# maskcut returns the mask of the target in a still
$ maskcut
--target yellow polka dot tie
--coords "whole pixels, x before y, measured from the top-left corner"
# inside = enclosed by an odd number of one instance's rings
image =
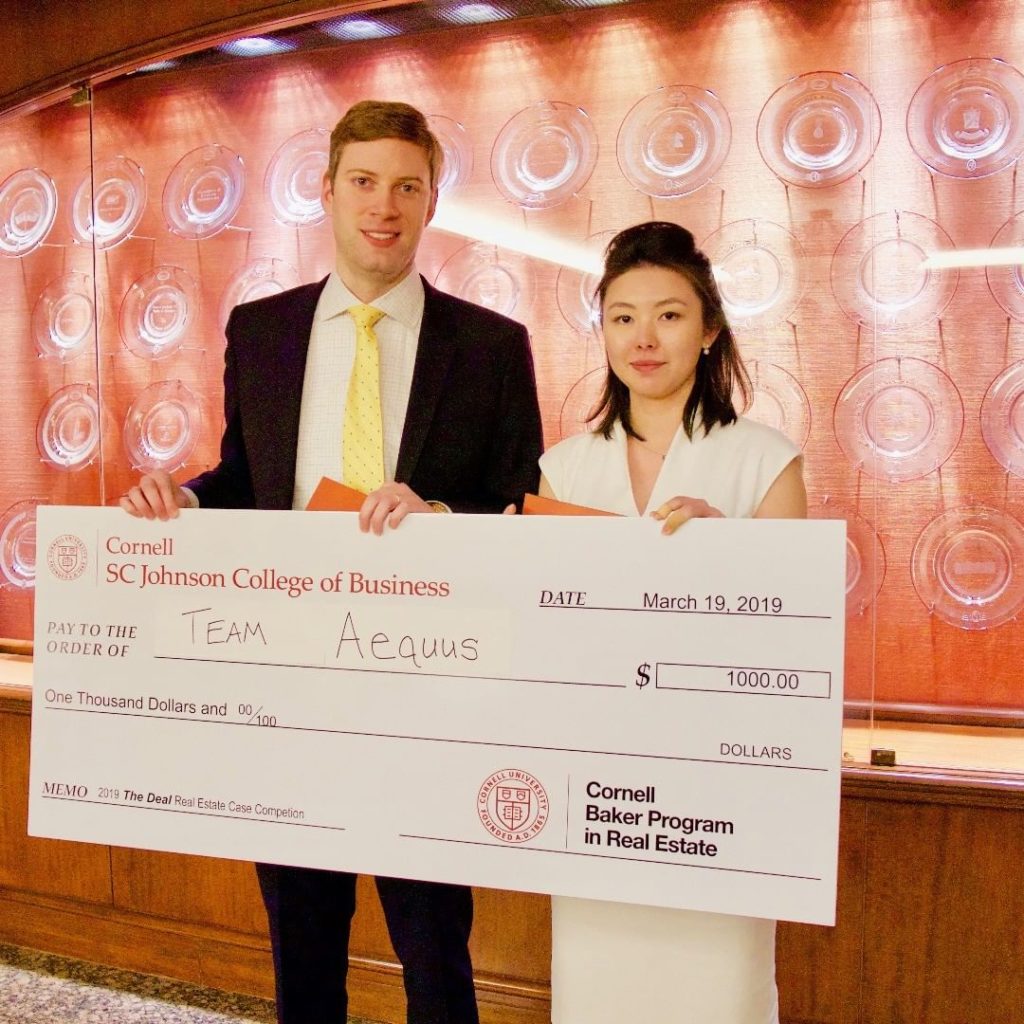
[[[345,484],[365,493],[373,492],[384,483],[383,434],[380,389],[379,348],[374,326],[385,315],[379,310],[369,305],[354,305],[347,310],[354,320],[356,331],[356,350],[347,395],[343,431],[343,479]]]

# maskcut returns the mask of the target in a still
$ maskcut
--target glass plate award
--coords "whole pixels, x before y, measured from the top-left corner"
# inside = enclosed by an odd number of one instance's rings
[[[782,180],[799,187],[820,188],[838,184],[860,171],[872,157],[879,139],[881,122],[878,104],[864,83],[851,74],[831,71],[817,71],[792,78],[771,95],[761,111],[757,125],[758,148],[766,164]]]
[[[0,585],[7,584],[22,591],[34,587],[36,575],[36,510],[40,502],[33,500],[17,502],[7,509],[0,517]]]
[[[801,449],[805,447],[811,428],[811,408],[804,389],[793,375],[778,365],[755,359],[746,364],[751,381],[752,391],[750,405],[741,412],[747,418],[776,429],[785,435]]]
[[[598,149],[597,135],[589,115],[581,108],[563,102],[543,101],[519,112],[503,128],[495,141],[491,155],[491,171],[496,187],[506,199],[525,208],[544,209],[561,205],[580,191],[589,179],[596,164]]]
[[[460,248],[442,265],[435,280],[437,288],[511,317],[518,307],[527,305],[532,293],[532,271],[529,261],[523,256],[484,242],[472,242]]]
[[[329,162],[330,133],[324,128],[312,128],[293,135],[280,146],[269,162],[264,181],[264,189],[275,218],[280,223],[294,228],[322,223],[325,217],[321,198],[324,178]]]
[[[31,318],[32,335],[38,352],[45,357],[54,357],[64,361],[71,360],[87,349],[93,338],[93,330],[97,319],[94,304],[96,297],[91,276],[78,272],[71,272],[51,282],[46,286],[34,305]]]
[[[922,82],[910,102],[907,115],[907,134],[914,152],[931,171],[944,176],[961,179],[981,178],[998,172],[1015,163],[1024,151],[1024,77],[1018,69],[998,58],[968,58],[939,67]]]
[[[439,195],[444,196],[468,182],[472,174],[473,164],[473,152],[471,140],[464,126],[451,118],[440,115],[428,115],[427,120],[443,151],[443,163],[438,184]]]
[[[587,272],[574,267],[563,265],[559,269],[556,281],[556,298],[559,310],[568,325],[584,335],[596,331],[600,324],[600,304],[595,292],[601,276],[601,271]],[[606,245],[618,233],[612,229],[589,236],[585,241],[585,248],[593,252],[596,267],[600,268]]]
[[[128,349],[141,358],[156,360],[165,358],[180,348],[198,312],[199,291],[195,282],[182,268],[164,264],[155,268],[135,281],[126,293],[120,305],[119,324],[121,336]]]
[[[737,330],[764,328],[784,321],[793,313],[803,294],[803,250],[795,236],[780,224],[760,219],[748,219],[728,223],[704,240],[702,248],[711,261],[730,325]]]
[[[179,380],[168,380],[155,383],[144,389],[133,401],[126,415],[122,432],[124,445],[133,467],[145,471],[160,469],[172,471],[187,463],[201,435],[202,421],[200,404],[194,393]]]
[[[580,377],[567,393],[561,407],[559,422],[561,439],[592,429],[594,425],[592,417],[596,410],[602,394],[607,377],[607,367],[599,366]]]
[[[980,415],[982,436],[991,454],[1006,471],[1017,477],[1024,477],[1024,361],[1019,361],[1008,367],[993,380],[986,393],[982,402]]]
[[[61,469],[80,470],[93,461],[98,453],[100,438],[99,407],[96,389],[89,383],[75,383],[62,388],[52,395],[43,408],[37,426],[37,447],[44,460]]]
[[[221,298],[219,308],[220,322],[222,327],[226,324],[232,310],[235,306],[283,292],[299,285],[300,281],[297,270],[285,261],[271,257],[262,257],[245,264],[236,271],[226,286]]]
[[[217,144],[209,144],[186,153],[172,169],[165,184],[162,203],[167,226],[173,233],[188,239],[205,239],[213,236],[228,226],[238,209],[244,192],[245,180],[244,164],[241,157],[229,149]]]
[[[56,186],[51,178],[38,168],[26,168],[15,172],[0,184],[0,254],[12,257],[22,257],[41,245],[52,228],[56,216],[58,201]]]
[[[959,443],[964,421],[963,404],[955,384],[939,367],[918,358],[884,358],[858,371],[846,384],[837,400],[834,412],[834,430],[841,448],[852,465],[866,475],[896,483],[924,477],[938,469],[947,461]]]
[[[927,267],[928,255],[956,248],[948,234],[934,221],[915,213],[897,211],[878,214],[861,221],[846,233],[837,247],[831,262],[830,275],[833,294],[846,315],[861,326],[888,333],[922,325],[941,316],[956,290],[959,275],[956,269]]]
[[[855,513],[849,513],[844,517],[847,523],[846,600],[846,613],[849,618],[863,613],[873,603],[881,589],[886,571],[886,559],[883,545],[877,531],[866,519]]]
[[[619,166],[624,176],[638,190],[653,197],[670,198],[684,196],[696,191],[712,180],[726,159],[731,144],[731,124],[726,110],[716,95],[708,90],[688,85],[673,85],[659,89],[640,100],[625,117],[618,133],[616,149]]]
[[[994,628],[1016,617],[1024,606],[1024,526],[1006,512],[983,506],[971,506],[952,509],[934,518],[922,531],[914,547],[911,562],[913,583],[921,601],[930,612],[949,624],[965,630],[980,630]]]
[[[128,157],[119,156],[97,163],[91,175],[87,173],[76,188],[71,205],[72,230],[76,240],[82,244],[95,244],[98,249],[110,249],[129,238],[143,215],[147,201],[148,189],[142,168]]]
[[[1003,310],[1011,317],[1020,322],[1024,322],[1024,261],[1013,264],[986,266],[985,270],[987,283],[992,296]],[[1024,249],[1024,213],[1018,213],[1006,221],[997,231],[990,244],[992,249]]]

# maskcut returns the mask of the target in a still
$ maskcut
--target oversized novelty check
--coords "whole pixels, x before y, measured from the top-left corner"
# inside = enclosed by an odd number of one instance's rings
[[[823,923],[834,919],[840,777],[845,560],[844,524],[835,522],[704,520],[665,538],[651,519],[416,515],[382,537],[360,534],[354,513],[186,511],[173,524],[135,520],[115,509],[38,508],[36,621],[29,832],[38,836]]]

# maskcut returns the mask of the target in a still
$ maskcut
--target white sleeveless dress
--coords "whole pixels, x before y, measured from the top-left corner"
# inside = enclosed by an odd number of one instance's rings
[[[778,1024],[778,1001],[775,980],[775,921],[563,897],[552,899],[552,1024],[622,1024],[623,1020],[648,1024]],[[716,427],[706,436],[698,429],[691,441],[681,427],[668,451],[644,515],[675,495],[704,498],[728,517],[751,517],[780,473],[800,452],[784,435],[770,428],[742,418],[728,427]],[[625,515],[637,515],[628,474],[625,433],[618,424],[609,440],[591,432],[570,437],[546,452],[540,460],[541,469],[557,499]]]

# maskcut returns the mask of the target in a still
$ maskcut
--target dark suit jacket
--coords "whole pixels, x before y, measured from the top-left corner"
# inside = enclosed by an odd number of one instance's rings
[[[425,283],[425,307],[395,478],[426,500],[442,500],[456,511],[499,511],[538,487],[542,434],[531,353],[526,328],[510,319],[437,290]],[[225,426],[218,465],[187,483],[204,507],[288,509],[292,506],[301,399],[307,351],[316,305],[327,279],[236,307],[228,320],[224,380]]]

